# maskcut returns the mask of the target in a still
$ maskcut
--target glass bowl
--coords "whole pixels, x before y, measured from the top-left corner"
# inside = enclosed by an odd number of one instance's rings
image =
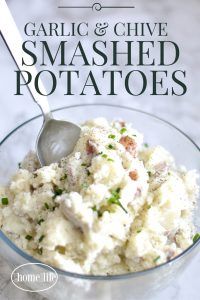
[[[144,271],[122,275],[110,276],[93,276],[76,274],[56,269],[59,277],[57,284],[49,290],[44,292],[48,299],[63,299],[64,295],[69,300],[86,300],[129,299],[147,299],[161,288],[162,289],[172,280],[179,275],[190,260],[199,250],[200,239],[177,257],[168,262]],[[85,120],[97,117],[104,117],[109,120],[120,119],[133,123],[133,126],[139,131],[144,134],[145,142],[151,145],[163,145],[175,158],[177,165],[184,165],[189,169],[200,169],[200,161],[199,156],[200,150],[191,139],[178,129],[169,123],[147,113],[127,107],[102,104],[82,104],[68,107],[63,107],[54,111],[54,117],[58,119],[62,119],[82,124]],[[35,150],[35,142],[44,118],[40,115],[33,118],[24,123],[11,132],[0,144],[0,158],[1,164],[0,185],[5,184],[17,169],[19,164],[22,160],[29,150]],[[0,231],[0,253],[5,259],[10,266],[12,270],[20,265],[27,263],[38,263],[39,261],[28,255],[17,247]],[[200,231],[200,201],[198,201],[198,206],[194,216],[194,220],[197,230]],[[41,272],[42,267],[38,265],[38,272]]]

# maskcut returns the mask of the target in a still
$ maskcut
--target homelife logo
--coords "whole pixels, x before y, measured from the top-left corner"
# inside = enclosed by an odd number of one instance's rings
[[[20,265],[20,266],[14,269],[11,275],[11,280],[16,287],[24,291],[33,292],[39,292],[47,290],[51,288],[57,283],[58,279],[58,275],[56,271],[51,267],[45,264],[39,263],[28,263],[26,264]]]

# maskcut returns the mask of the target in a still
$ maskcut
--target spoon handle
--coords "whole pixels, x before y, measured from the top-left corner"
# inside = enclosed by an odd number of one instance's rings
[[[31,59],[22,49],[22,45],[23,41],[19,31],[15,22],[7,5],[5,0],[0,0],[0,32],[2,37],[16,64],[21,71],[26,71],[30,73],[34,79],[37,74],[37,69],[33,66],[28,66],[22,65],[22,57],[29,63],[31,64]],[[44,118],[44,122],[52,118],[51,111],[48,102],[47,97],[39,94],[35,89],[34,80],[31,81],[27,86],[34,100],[39,106],[42,111]],[[39,83],[40,89],[43,94],[46,94],[44,86],[40,78]],[[23,76],[25,83],[27,79]]]

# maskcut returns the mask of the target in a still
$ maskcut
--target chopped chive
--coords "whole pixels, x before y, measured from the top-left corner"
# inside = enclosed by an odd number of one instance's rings
[[[43,221],[44,223],[44,219],[40,219],[38,222],[38,223],[40,226]]]
[[[200,233],[196,233],[193,238],[193,243],[197,242],[200,238]]]
[[[32,240],[33,237],[30,235],[26,235],[25,239],[29,240],[28,241]]]
[[[62,181],[64,180],[67,179],[67,174],[66,174],[59,179]]]
[[[114,160],[110,158],[108,158],[107,161],[112,162],[114,162]]]
[[[147,209],[150,209],[151,207],[151,205],[149,205],[148,204]]]
[[[96,212],[97,210],[97,209],[96,205],[92,207],[92,210]]]
[[[155,264],[160,258],[160,256],[157,256],[153,261]]]
[[[43,251],[43,248],[38,248],[37,251],[38,254],[41,255],[42,255]]]
[[[21,169],[21,163],[22,162],[18,163],[18,168]]]
[[[138,135],[134,134],[131,136],[138,137],[136,136]]]
[[[99,209],[97,212],[98,218],[102,217],[103,214],[102,213]]]
[[[116,191],[116,193],[120,193],[121,189],[122,188],[117,188]]]
[[[102,212],[101,211],[97,209],[96,205],[92,207],[92,210],[97,213],[98,217],[101,217],[102,216]]]
[[[45,235],[42,235],[39,239],[38,241],[40,242],[38,243],[42,242],[43,238],[44,240]]]
[[[49,207],[48,203],[45,203],[44,205],[46,209],[49,209]]]
[[[8,198],[5,197],[1,199],[2,205],[8,205],[9,203],[9,202]]]
[[[58,196],[62,195],[63,191],[63,190],[57,187],[55,187],[54,192],[54,194],[53,199],[54,199]]]
[[[149,171],[147,172],[149,177],[153,176],[151,175],[153,174]]]
[[[114,160],[110,158],[109,159],[107,154],[102,154],[102,157],[106,159],[108,160],[106,161],[114,162]]]
[[[138,228],[137,233],[140,233],[142,230],[143,229],[139,229]]]
[[[120,131],[121,134],[125,134],[123,133],[127,132],[127,130],[124,126]]]
[[[87,171],[87,176],[90,176],[91,174],[91,173],[87,168],[86,173]]]
[[[109,138],[114,139],[117,137],[115,135],[111,134],[107,137]]]
[[[120,195],[119,194],[121,189],[119,188],[114,191],[111,191],[111,195],[113,195],[107,200],[109,204],[113,204],[117,205],[123,209],[124,211],[124,212],[128,213],[128,211],[124,208],[119,199],[120,199]]]
[[[54,191],[56,196],[59,195],[61,195],[63,192],[63,190],[59,188],[55,188],[55,190]]]
[[[149,147],[148,143],[144,143],[144,147],[148,148]]]
[[[110,204],[114,204],[117,205],[123,209],[125,213],[129,213],[127,211],[122,205],[119,199],[117,199],[113,197],[112,197],[108,199],[108,203]]]
[[[115,149],[113,145],[111,143],[110,145],[109,143],[108,148],[114,150]]]
[[[168,176],[172,175],[170,174],[172,173],[168,172]]]
[[[88,165],[86,163],[82,163],[81,166],[86,167]]]

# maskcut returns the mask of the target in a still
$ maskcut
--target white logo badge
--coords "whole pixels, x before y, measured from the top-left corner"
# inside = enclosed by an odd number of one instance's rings
[[[29,263],[21,265],[20,266],[14,269],[11,275],[11,279],[14,285],[18,288],[24,291],[33,292],[39,292],[47,290],[51,288],[57,283],[58,279],[58,275],[56,271],[51,267],[45,264],[39,263]]]

